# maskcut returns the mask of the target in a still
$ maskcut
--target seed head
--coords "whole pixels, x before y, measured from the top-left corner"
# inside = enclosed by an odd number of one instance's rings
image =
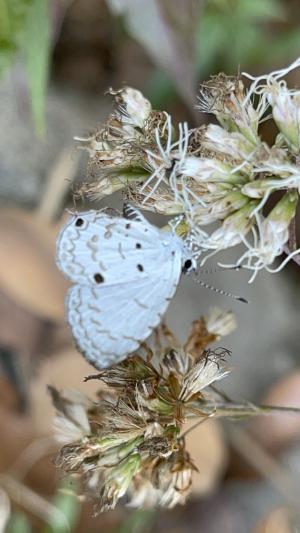
[[[227,353],[224,349],[213,351],[206,348],[210,343],[229,331],[233,324],[232,315],[215,310],[210,315],[194,322],[192,331],[185,345],[181,346],[164,324],[158,331],[159,345],[151,347],[143,344],[139,353],[108,369],[103,370],[96,378],[104,382],[108,390],[99,394],[98,401],[92,401],[80,395],[72,397],[66,393],[50,388],[61,429],[65,428],[63,445],[55,463],[66,471],[79,475],[85,484],[84,492],[92,496],[96,503],[96,512],[114,508],[118,500],[126,494],[131,498],[131,505],[154,505],[168,507],[184,502],[191,488],[194,466],[181,435],[183,424],[187,419],[200,416],[203,420],[214,415],[211,396],[206,390],[212,383],[225,377],[230,371],[225,360]],[[70,420],[77,430],[69,432]],[[205,407],[209,398],[209,407]]]

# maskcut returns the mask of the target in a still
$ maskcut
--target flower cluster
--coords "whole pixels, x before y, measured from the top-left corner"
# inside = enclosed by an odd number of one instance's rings
[[[90,153],[90,173],[93,179],[80,187],[80,194],[100,198],[122,189],[127,198],[139,208],[151,210],[164,215],[182,217],[182,224],[177,225],[178,231],[188,236],[196,255],[201,257],[202,264],[209,257],[219,251],[243,243],[246,248],[237,263],[253,271],[252,280],[262,267],[271,272],[277,271],[300,251],[293,248],[287,258],[277,270],[271,267],[275,258],[283,253],[289,239],[289,228],[294,219],[300,190],[300,91],[289,89],[283,77],[300,64],[300,58],[289,67],[257,78],[242,74],[253,81],[247,90],[240,77],[229,77],[222,74],[213,77],[201,86],[198,107],[203,112],[213,114],[219,122],[190,129],[187,123],[174,124],[169,113],[153,110],[149,101],[138,91],[128,87],[113,93],[117,106],[102,129],[85,139],[76,138]],[[268,144],[261,136],[261,123],[272,119],[277,132],[273,145]],[[272,194],[273,200],[269,209],[264,208]],[[212,223],[219,223],[217,228],[209,229]]]
[[[213,393],[208,393],[206,389],[231,372],[224,359],[228,353],[225,349],[209,350],[208,345],[235,329],[235,321],[231,312],[223,313],[214,308],[205,318],[195,321],[185,346],[181,346],[164,324],[158,329],[154,346],[143,345],[137,354],[114,366],[86,379],[96,378],[106,385],[100,390],[97,400],[93,401],[76,392],[60,392],[49,386],[54,405],[57,411],[56,426],[58,437],[63,446],[55,462],[67,472],[79,474],[86,485],[85,494],[90,494],[96,501],[96,512],[114,508],[118,500],[127,494],[130,506],[160,506],[170,508],[179,503],[184,503],[192,485],[192,474],[196,468],[186,448],[183,428],[186,420],[193,418],[202,421],[213,416],[222,416],[222,409]]]

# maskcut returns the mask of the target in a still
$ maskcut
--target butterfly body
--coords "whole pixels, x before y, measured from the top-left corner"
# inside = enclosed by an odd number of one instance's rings
[[[172,232],[162,231],[151,224],[138,212],[138,219],[130,220],[120,216],[110,216],[106,212],[88,211],[73,215],[62,230],[57,243],[57,265],[74,285],[69,291],[66,304],[69,324],[78,347],[88,361],[99,369],[109,366],[123,359],[130,353],[137,349],[141,341],[147,338],[158,324],[176,290],[185,261],[190,262],[189,255],[185,248],[183,241]]]

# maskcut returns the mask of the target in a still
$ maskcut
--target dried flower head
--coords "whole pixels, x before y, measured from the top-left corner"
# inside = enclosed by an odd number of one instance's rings
[[[185,345],[181,346],[164,324],[157,332],[156,341],[152,347],[143,344],[137,354],[91,378],[97,378],[107,386],[95,402],[83,396],[58,391],[52,387],[49,388],[57,412],[56,423],[59,441],[64,443],[55,463],[66,471],[79,474],[85,483],[85,493],[92,496],[96,502],[96,510],[101,511],[114,508],[118,500],[127,493],[130,499],[130,505],[146,506],[150,504],[165,507],[172,507],[179,503],[184,503],[192,485],[192,474],[196,468],[186,448],[183,429],[185,421],[192,418],[204,420],[212,416],[218,416],[218,400],[206,389],[231,372],[225,360],[229,352],[224,349],[210,350],[207,345],[231,331],[234,326],[234,320],[231,313],[223,313],[215,308],[209,315],[195,322]]]
[[[235,320],[231,312],[222,312],[215,307],[205,316],[193,322],[191,331],[184,345],[180,344],[164,323],[157,329],[151,345],[144,344],[130,357],[124,361],[87,378],[100,380],[104,386],[93,401],[78,393],[57,391],[54,387],[48,387],[57,413],[55,425],[59,442],[63,444],[56,459],[56,465],[70,474],[74,474],[82,480],[84,497],[93,499],[96,513],[113,509],[121,498],[125,497],[127,504],[132,507],[162,507],[171,508],[178,504],[184,504],[192,489],[193,473],[197,468],[187,448],[185,436],[195,426],[213,417],[223,417],[238,418],[271,413],[282,408],[233,402],[223,392],[218,390],[216,383],[228,375],[231,370],[227,362],[229,351],[223,348],[210,349],[209,345],[235,329]],[[185,422],[195,419],[195,423],[185,432]],[[300,410],[284,408],[293,411]]]
[[[154,110],[140,92],[128,87],[111,93],[115,98],[116,109],[101,130],[81,143],[90,152],[90,166],[95,180],[81,187],[81,194],[102,197],[122,188],[127,197],[140,208],[154,211],[167,216],[180,215],[185,225],[185,234],[202,264],[213,254],[243,242],[246,248],[236,264],[243,264],[252,271],[250,282],[262,268],[275,273],[272,263],[286,248],[289,238],[289,226],[295,215],[300,187],[299,159],[300,141],[300,90],[289,89],[284,78],[291,70],[300,67],[300,58],[288,67],[256,78],[244,73],[238,77],[229,77],[224,74],[212,77],[201,85],[198,107],[202,112],[214,114],[219,123],[189,129],[187,122],[175,125],[169,113]],[[273,215],[265,217],[264,206],[275,191],[283,191],[285,200],[278,205],[281,215],[273,225]],[[271,119],[279,130],[273,145],[267,144],[261,136],[260,124]],[[298,254],[298,250],[293,249],[281,266]],[[210,231],[207,227],[213,222],[219,223],[219,228]],[[244,86],[243,77],[253,81],[248,89]]]

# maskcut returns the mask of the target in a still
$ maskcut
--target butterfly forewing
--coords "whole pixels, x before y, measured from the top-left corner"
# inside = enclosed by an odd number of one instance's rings
[[[132,279],[138,279],[151,275],[152,270],[157,271],[157,266],[169,258],[171,252],[178,253],[179,247],[178,240],[171,235],[165,234],[145,220],[141,222],[136,220],[128,220],[121,217],[111,217],[95,211],[89,211],[72,217],[62,231],[58,241],[57,252],[57,262],[59,267],[72,282],[84,284],[116,283],[124,280],[125,284]],[[170,242],[173,246],[170,250]]]

